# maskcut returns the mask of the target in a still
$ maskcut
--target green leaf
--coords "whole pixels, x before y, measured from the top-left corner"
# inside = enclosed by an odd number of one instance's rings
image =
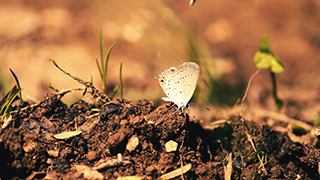
[[[273,72],[275,73],[279,73],[284,71],[284,67],[277,56],[272,53],[269,43],[269,35],[264,35],[261,39],[259,43],[259,51],[257,51],[254,57],[254,60],[256,67],[265,69],[269,69]]]
[[[269,35],[267,34],[265,35],[261,38],[261,39],[259,43],[259,51],[269,53],[271,53],[271,50],[269,42]]]
[[[284,66],[276,56],[273,57],[275,58],[271,60],[271,71],[275,73],[279,73],[284,71]]]
[[[256,53],[254,57],[254,60],[256,67],[264,69],[270,68],[271,64],[270,60],[271,56],[270,54],[266,53],[264,53],[259,51],[257,52]]]

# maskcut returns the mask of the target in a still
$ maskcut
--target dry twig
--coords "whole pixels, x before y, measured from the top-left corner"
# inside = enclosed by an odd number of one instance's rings
[[[48,60],[50,61],[61,71],[65,74],[67,75],[78,82],[79,83],[83,85],[92,90],[92,95],[96,98],[98,98],[106,100],[107,102],[111,100],[102,92],[94,86],[89,82],[85,81],[78,77],[72,75],[68,72],[67,72],[58,66],[58,65],[54,60],[50,59]]]

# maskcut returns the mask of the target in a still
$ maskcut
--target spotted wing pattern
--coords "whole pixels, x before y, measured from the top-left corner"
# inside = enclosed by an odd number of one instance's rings
[[[165,71],[161,74],[159,79],[159,83],[164,92],[166,93],[167,97],[165,97],[161,98],[165,101],[170,101],[174,103],[178,106],[179,110],[181,108],[185,108],[193,95],[194,92],[196,88],[197,83],[199,76],[200,70],[199,66],[195,63],[191,62],[188,62],[184,63],[180,66],[178,68],[172,67]]]

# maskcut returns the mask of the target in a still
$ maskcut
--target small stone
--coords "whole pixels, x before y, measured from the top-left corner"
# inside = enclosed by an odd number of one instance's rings
[[[52,164],[53,162],[54,161],[50,158],[48,158],[46,162],[48,164]]]
[[[59,157],[59,150],[58,149],[56,150],[47,150],[48,155],[54,157]]]
[[[99,158],[99,154],[95,151],[89,151],[87,154],[87,158],[89,161],[93,161],[98,159]]]
[[[165,144],[166,152],[173,152],[177,150],[178,144],[179,143],[174,142],[176,141],[171,140],[169,141]]]
[[[130,152],[134,151],[139,144],[139,140],[136,136],[132,136],[128,141],[127,146],[126,144],[126,149]]]
[[[129,121],[124,119],[120,121],[120,125],[126,125],[130,122]]]
[[[29,142],[24,144],[23,149],[26,153],[32,152],[33,150],[37,148],[38,144],[36,142],[32,141]]]
[[[120,153],[117,154],[117,158],[120,162],[122,159],[122,154]]]

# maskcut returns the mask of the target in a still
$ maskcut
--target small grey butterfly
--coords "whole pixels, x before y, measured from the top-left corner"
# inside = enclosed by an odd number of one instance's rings
[[[162,73],[158,79],[161,87],[167,96],[168,97],[163,97],[162,100],[166,101],[170,101],[177,105],[179,110],[181,108],[183,113],[184,108],[186,108],[188,104],[188,103],[193,95],[196,88],[197,83],[199,76],[200,70],[199,66],[195,63],[191,62],[185,62],[177,68],[173,67],[170,68]]]

